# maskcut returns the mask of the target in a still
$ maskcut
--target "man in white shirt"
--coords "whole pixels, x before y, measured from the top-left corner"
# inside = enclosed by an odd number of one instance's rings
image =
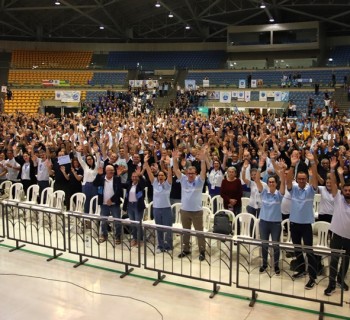
[[[5,163],[5,166],[8,172],[7,173],[7,180],[14,182],[18,182],[19,181],[18,176],[20,169],[20,164],[17,163],[14,157],[13,151],[11,150],[7,150],[7,158],[8,158]]]

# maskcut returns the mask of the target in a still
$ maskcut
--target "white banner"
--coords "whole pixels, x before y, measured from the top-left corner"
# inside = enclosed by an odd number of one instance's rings
[[[279,91],[275,91],[274,96],[274,101],[279,102],[281,101],[281,92]]]
[[[281,94],[281,101],[286,102],[290,101],[289,100],[289,92],[287,91],[282,91]]]
[[[231,103],[231,92],[221,91],[220,92],[220,102],[223,103]]]
[[[55,100],[59,100],[62,102],[80,102],[81,96],[81,91],[55,91]]]
[[[204,79],[203,82],[203,87],[209,87],[209,79]]]
[[[244,91],[239,91],[238,94],[238,101],[245,101],[245,95]]]
[[[220,92],[216,91],[208,91],[208,99],[211,100],[219,100],[220,98]]]
[[[1,86],[1,92],[3,93],[7,93],[7,86]]]
[[[251,88],[257,88],[257,80],[256,79],[252,79],[251,82]]]
[[[244,79],[240,79],[239,82],[239,88],[246,88],[246,80]]]
[[[196,88],[196,80],[185,80],[185,89],[188,90],[195,90]]]
[[[158,88],[159,86],[158,80],[150,79],[146,80],[144,80],[144,84],[148,86],[146,87],[149,89],[155,88]]]
[[[260,91],[259,94],[259,101],[267,101],[267,98],[266,91]]]
[[[245,100],[246,102],[251,101],[251,91],[245,91]]]
[[[232,91],[231,94],[232,99],[234,100],[238,100],[238,91]]]

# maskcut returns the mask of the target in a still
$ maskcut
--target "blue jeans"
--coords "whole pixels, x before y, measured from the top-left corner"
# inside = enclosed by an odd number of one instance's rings
[[[121,210],[119,205],[112,205],[110,206],[102,204],[101,207],[100,215],[103,216],[110,216],[110,215],[114,218],[121,218]],[[118,222],[114,222],[114,226],[115,236],[116,240],[121,238],[121,224]],[[103,237],[107,238],[108,236],[107,221],[102,221],[102,233]]]
[[[87,182],[86,184],[82,186],[82,191],[85,195],[86,196],[86,200],[84,206],[84,213],[89,213],[90,201],[96,194],[97,196],[97,187],[92,184],[94,183],[90,182]],[[93,207],[94,213],[96,208],[94,208]]]
[[[153,208],[154,212],[155,223],[158,225],[170,226],[171,228],[172,224],[172,211],[170,207],[166,208]],[[172,233],[169,229],[169,231],[157,231],[158,245],[158,249],[172,250]]]
[[[133,202],[129,202],[127,208],[127,212],[130,220],[137,221],[141,222],[143,218],[143,210],[139,211],[137,207],[137,202],[131,203]],[[132,228],[132,238],[135,240],[137,240],[137,231],[138,227],[134,226]],[[141,227],[140,230],[140,239],[138,240],[142,241],[143,239],[143,231]]]
[[[279,242],[280,241],[281,229],[281,223],[279,222],[272,222],[261,220],[260,221],[259,226],[260,232],[260,236],[262,240],[269,240],[270,234],[271,236],[272,241],[275,241]],[[278,244],[277,246],[273,246],[274,254],[274,266],[278,268],[280,252]],[[268,246],[268,244],[263,244],[262,254],[263,260],[263,266],[267,266]]]

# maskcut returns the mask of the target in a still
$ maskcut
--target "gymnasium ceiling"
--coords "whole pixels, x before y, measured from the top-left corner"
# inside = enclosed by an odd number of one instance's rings
[[[265,10],[260,8],[261,0],[159,0],[160,8],[155,7],[156,0],[60,0],[60,5],[55,5],[56,0],[0,0],[0,40],[56,41],[89,42],[205,42],[226,42],[226,27],[230,25],[240,25],[269,24],[269,17],[273,17],[276,23],[298,22],[305,21],[319,21],[323,23],[327,36],[350,35],[350,0],[264,0],[266,6]],[[172,18],[168,17],[169,12],[173,14]],[[186,25],[190,26],[189,30],[184,29]]]

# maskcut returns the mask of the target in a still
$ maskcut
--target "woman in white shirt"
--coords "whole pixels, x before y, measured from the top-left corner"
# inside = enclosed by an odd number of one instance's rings
[[[96,162],[93,155],[91,154],[86,155],[85,162],[82,158],[81,153],[84,149],[81,147],[77,147],[77,158],[81,166],[84,171],[83,181],[82,182],[82,192],[86,195],[86,199],[84,207],[84,213],[89,213],[90,200],[97,194],[97,187],[93,185],[93,181],[94,181],[98,172],[98,169],[100,165],[100,154],[96,154]]]
[[[242,179],[246,186],[250,188],[251,191],[250,194],[249,202],[246,208],[248,213],[250,213],[254,215],[254,216],[258,218],[259,216],[261,205],[261,196],[259,192],[256,184],[254,180],[256,176],[257,170],[256,168],[252,168],[250,171],[250,175],[251,179],[250,181],[246,176],[246,172],[247,168],[249,165],[249,163],[245,161],[242,168]],[[262,182],[265,186],[266,186],[266,183]]]

